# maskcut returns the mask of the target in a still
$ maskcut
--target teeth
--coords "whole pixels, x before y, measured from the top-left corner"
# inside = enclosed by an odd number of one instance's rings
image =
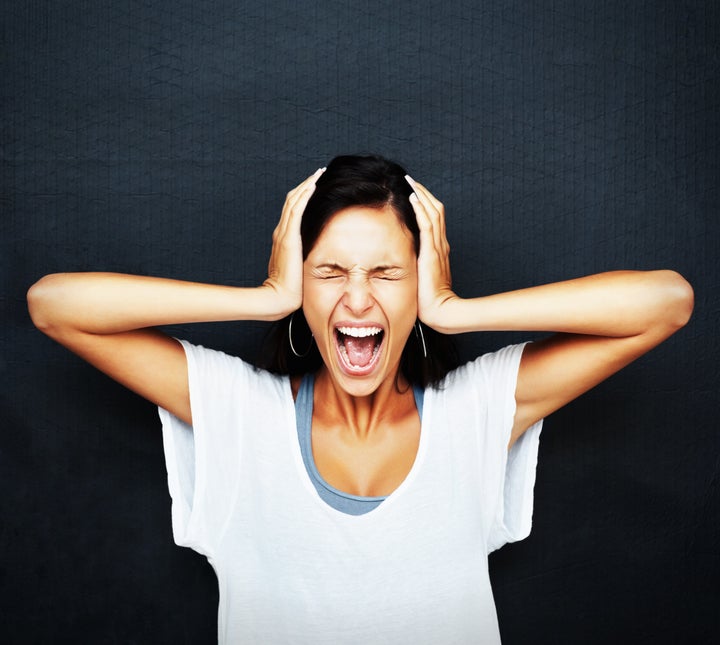
[[[382,329],[378,327],[338,327],[338,331],[344,335],[355,337],[365,337],[375,335],[381,333]]]

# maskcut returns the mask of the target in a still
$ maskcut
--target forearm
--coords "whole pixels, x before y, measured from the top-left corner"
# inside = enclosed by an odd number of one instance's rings
[[[48,275],[32,286],[28,294],[29,308],[34,324],[51,336],[67,329],[98,334],[110,334],[153,326],[197,322],[237,320],[272,320],[287,314],[269,287],[245,288],[187,282],[168,279],[108,273],[70,273]]]
[[[671,271],[638,272],[634,271],[618,271],[483,297],[470,299],[450,298],[446,304],[443,327],[437,329],[446,333],[459,333],[473,331],[537,331],[560,332],[616,337],[629,337],[652,331],[668,335],[686,323],[692,310],[692,289],[680,275]]]

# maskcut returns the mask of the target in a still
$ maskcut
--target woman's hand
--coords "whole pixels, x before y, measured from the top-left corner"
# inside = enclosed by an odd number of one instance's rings
[[[273,244],[268,265],[268,277],[262,285],[269,288],[277,299],[278,311],[286,315],[298,309],[302,304],[303,256],[302,258],[301,220],[309,199],[314,191],[316,181],[325,169],[320,168],[287,194],[280,220],[272,235]]]
[[[459,297],[452,291],[449,255],[450,249],[446,236],[444,206],[424,186],[407,176],[406,179],[413,189],[410,199],[420,230],[420,250],[418,258],[418,317],[424,323],[438,331],[447,331],[452,321],[448,305]]]

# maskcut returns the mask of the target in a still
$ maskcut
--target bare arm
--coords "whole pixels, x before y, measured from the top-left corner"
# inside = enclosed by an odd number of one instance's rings
[[[481,298],[448,301],[448,318],[455,320],[460,331],[473,324],[478,329],[499,330],[552,331],[560,333],[527,346],[521,362],[516,393],[517,408],[512,438],[513,442],[531,425],[593,387],[666,339],[686,323],[692,311],[693,293],[688,283],[674,271],[629,272],[623,270]]]
[[[34,324],[42,331],[116,380],[154,403],[160,405],[188,423],[191,419],[186,360],[183,349],[177,342],[152,328],[159,325],[232,320],[276,320],[297,309],[302,302],[302,251],[299,231],[301,216],[319,173],[315,173],[288,195],[280,221],[273,235],[273,248],[268,270],[269,276],[262,286],[255,288],[239,288],[129,275],[101,273],[55,274],[42,278],[28,291],[28,306]]]
[[[418,303],[421,321],[443,333],[509,330],[559,332],[545,340],[527,346],[521,362],[516,391],[517,406],[511,444],[532,424],[577,397],[666,339],[689,320],[693,306],[693,291],[685,279],[674,271],[618,271],[478,298],[462,299],[450,289],[449,250],[445,236],[443,206],[423,186],[412,183],[418,198],[413,200],[421,231]]]
[[[160,405],[187,422],[191,421],[186,362],[183,349],[177,342],[152,328],[158,325],[191,322],[243,319],[263,316],[263,304],[270,318],[272,299],[266,288],[242,289],[128,275],[100,273],[50,274],[32,286],[28,293],[29,310],[34,323],[40,330],[119,382],[156,404]]]

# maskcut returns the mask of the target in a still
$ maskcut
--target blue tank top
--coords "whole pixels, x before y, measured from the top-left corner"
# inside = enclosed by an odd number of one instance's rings
[[[313,407],[314,379],[314,374],[306,374],[301,381],[295,404],[297,430],[303,462],[312,482],[321,498],[333,508],[350,515],[361,515],[372,510],[385,500],[386,496],[371,497],[357,496],[339,490],[327,483],[320,474],[316,466],[312,452],[311,428]],[[414,386],[413,391],[418,412],[422,420],[422,411],[424,392],[420,387]]]

